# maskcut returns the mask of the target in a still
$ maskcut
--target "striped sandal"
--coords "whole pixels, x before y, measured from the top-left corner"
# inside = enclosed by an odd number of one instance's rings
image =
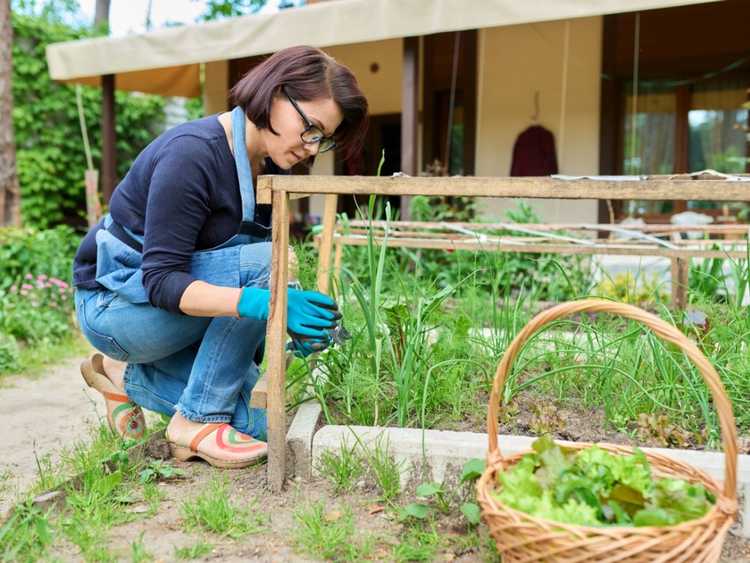
[[[188,461],[192,459],[199,458],[205,461],[214,467],[228,469],[241,469],[262,461],[266,458],[268,449],[267,444],[235,429],[227,423],[206,423],[195,435],[188,446],[178,444],[167,436],[172,455],[180,461]],[[207,454],[200,450],[200,444],[213,433],[214,440],[220,450],[237,454],[246,454],[239,458],[223,459]]]
[[[138,439],[143,437],[146,429],[144,415],[141,408],[129,400],[125,392],[117,387],[106,375],[103,365],[103,354],[95,353],[82,362],[80,367],[81,373],[87,385],[101,393],[105,399],[107,411],[107,418],[110,428],[123,438]]]

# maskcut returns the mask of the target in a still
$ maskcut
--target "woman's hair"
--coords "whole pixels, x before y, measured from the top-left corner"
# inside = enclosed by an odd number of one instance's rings
[[[368,103],[361,91],[353,74],[350,70],[319,49],[307,46],[297,46],[284,49],[274,54],[252,69],[234,85],[231,91],[231,97],[235,105],[242,107],[246,115],[258,128],[267,129],[277,135],[270,122],[271,105],[274,97],[281,94],[281,87],[295,100],[308,101],[324,98],[332,98],[342,111],[343,119],[334,134],[338,148],[343,149],[345,159],[354,156],[361,150],[367,127]]]

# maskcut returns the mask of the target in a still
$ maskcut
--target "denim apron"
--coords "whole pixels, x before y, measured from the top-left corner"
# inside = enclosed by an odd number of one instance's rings
[[[251,167],[247,153],[245,139],[245,115],[241,107],[236,107],[231,113],[233,146],[242,206],[242,220],[239,232],[223,243],[212,248],[195,252],[191,260],[190,273],[197,279],[216,285],[230,287],[241,287],[237,267],[230,267],[231,261],[224,259],[225,267],[217,262],[217,256],[210,251],[235,247],[238,252],[241,245],[271,241],[271,227],[255,222],[255,198]],[[97,232],[97,264],[96,281],[118,297],[130,303],[137,304],[148,303],[148,297],[143,283],[142,260],[142,250],[133,246],[143,246],[143,237],[120,225],[114,225],[111,217],[108,213],[104,219],[104,228]],[[121,238],[129,238],[137,244],[127,244]],[[126,235],[118,237],[113,233],[122,233]]]

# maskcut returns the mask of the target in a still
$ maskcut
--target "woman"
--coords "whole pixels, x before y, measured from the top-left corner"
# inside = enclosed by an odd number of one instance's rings
[[[85,381],[105,396],[109,424],[123,436],[140,437],[144,429],[142,407],[172,416],[165,433],[175,456],[183,460],[199,457],[218,467],[244,467],[266,456],[266,411],[249,408],[250,393],[257,379],[269,308],[270,246],[270,206],[255,205],[254,188],[258,174],[277,174],[336,146],[349,156],[359,150],[366,127],[368,105],[351,71],[319,50],[311,47],[292,47],[276,53],[244,76],[232,90],[234,110],[183,124],[161,135],[142,151],[112,196],[109,214],[84,237],[74,262],[75,303],[81,331],[99,352],[81,365]],[[289,289],[288,330],[299,353],[307,354],[324,348],[339,317],[335,301],[317,292]]]

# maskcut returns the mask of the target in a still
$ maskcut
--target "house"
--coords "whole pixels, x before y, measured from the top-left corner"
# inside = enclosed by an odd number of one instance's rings
[[[514,139],[532,123],[539,123],[554,133],[560,174],[674,173],[710,168],[726,172],[750,172],[747,101],[750,84],[750,3],[746,0],[552,0],[330,0],[272,14],[248,16],[118,38],[97,38],[50,45],[47,54],[52,79],[85,84],[100,84],[105,91],[103,177],[105,194],[114,187],[114,88],[186,97],[202,95],[206,112],[225,111],[229,87],[266,54],[296,43],[319,46],[353,69],[372,107],[371,128],[361,162],[346,166],[329,153],[317,158],[312,174],[374,173],[383,148],[386,156],[385,175],[400,170],[412,175],[425,171],[437,158],[454,175],[509,176]],[[609,221],[610,211],[605,202],[549,200],[533,204],[546,221]],[[671,213],[687,209],[687,202],[631,203],[611,209],[618,219],[626,214],[643,216],[648,220],[666,220]],[[480,206],[483,214],[498,216],[512,201],[486,201]],[[717,216],[729,212],[708,202],[691,202],[689,206]],[[313,197],[308,213],[320,215],[321,202]]]

